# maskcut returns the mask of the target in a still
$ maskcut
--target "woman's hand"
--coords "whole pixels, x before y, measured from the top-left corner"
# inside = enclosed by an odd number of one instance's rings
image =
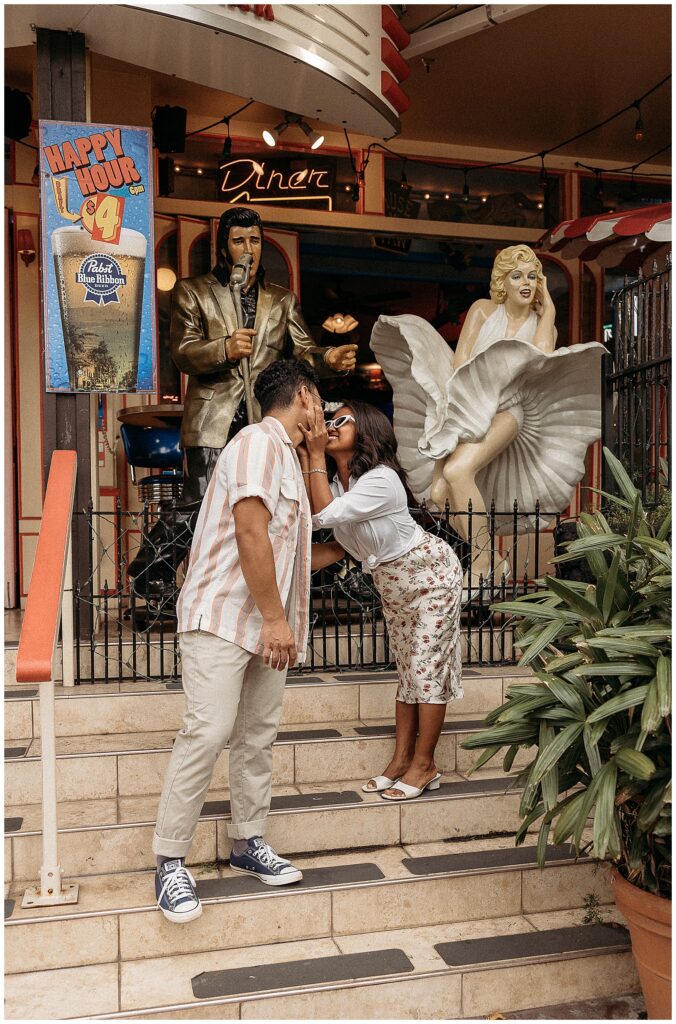
[[[316,406],[311,410],[307,411],[307,426],[302,423],[298,424],[304,439],[304,445],[310,460],[318,457],[323,458],[329,437],[324,418],[323,411]]]
[[[548,313],[555,314],[555,307],[548,290],[546,278],[543,275],[543,279],[536,291],[536,299],[534,307],[537,315],[541,317]]]

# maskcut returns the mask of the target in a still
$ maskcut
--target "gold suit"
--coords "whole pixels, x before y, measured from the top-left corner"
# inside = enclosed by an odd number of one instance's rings
[[[239,361],[228,361],[225,350],[226,339],[236,331],[237,322],[233,297],[229,287],[222,285],[212,272],[198,277],[179,280],[173,289],[170,336],[170,353],[178,368],[189,376],[182,421],[181,444],[183,448],[200,447],[220,449],[225,445],[234,414],[244,394],[244,385]],[[330,349],[319,347],[313,341],[294,294],[283,287],[270,283],[259,282],[259,287],[250,370],[252,387],[263,368],[286,354],[308,360],[320,374],[329,373],[325,360]],[[260,410],[254,397],[255,419],[260,420]],[[288,334],[292,347],[284,351]]]

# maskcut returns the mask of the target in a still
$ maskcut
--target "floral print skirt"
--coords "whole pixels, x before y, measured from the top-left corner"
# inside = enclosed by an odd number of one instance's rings
[[[427,534],[421,543],[398,559],[384,563],[372,570],[373,580],[381,596],[386,624],[399,675],[399,683],[396,699],[407,704],[423,703],[444,704],[463,696],[460,633],[460,615],[462,592],[462,571],[459,560],[449,545],[435,535]]]

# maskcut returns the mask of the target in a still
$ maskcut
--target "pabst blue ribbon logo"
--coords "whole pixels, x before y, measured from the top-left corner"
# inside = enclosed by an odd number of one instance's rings
[[[85,286],[85,292],[84,301],[92,301],[99,304],[107,304],[111,302],[119,302],[118,289],[126,284],[126,277],[117,261],[108,255],[95,253],[86,257],[81,263],[79,270],[75,276],[77,283]]]

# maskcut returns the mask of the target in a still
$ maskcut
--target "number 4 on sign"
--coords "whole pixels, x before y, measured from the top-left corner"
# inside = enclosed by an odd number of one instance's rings
[[[86,200],[82,205],[81,210],[82,224],[90,234],[93,240],[105,242],[112,244],[118,244],[122,225],[122,217],[124,206],[124,198],[119,196],[105,195],[99,195]]]

